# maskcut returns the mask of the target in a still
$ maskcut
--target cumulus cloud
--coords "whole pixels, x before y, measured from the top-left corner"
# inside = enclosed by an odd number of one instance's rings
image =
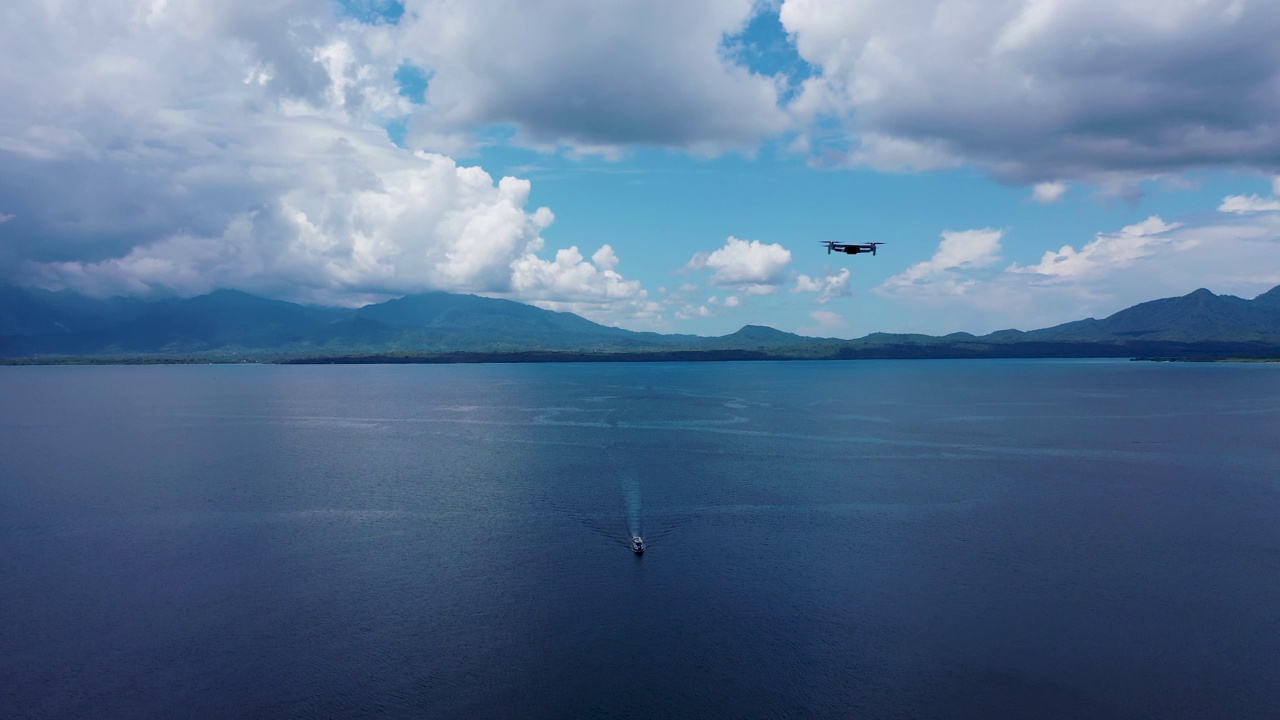
[[[618,256],[606,245],[587,263],[571,248],[543,261],[541,232],[554,220],[549,208],[528,208],[530,182],[512,177],[496,179],[479,167],[466,167],[441,154],[412,153],[392,145],[380,124],[410,112],[412,104],[396,92],[402,30],[388,23],[365,24],[335,14],[335,5],[324,0],[206,1],[70,0],[53,4],[19,0],[0,6],[0,46],[5,66],[0,85],[7,111],[0,115],[0,197],[5,207],[5,242],[0,244],[0,275],[23,282],[100,294],[165,292],[190,295],[225,286],[297,300],[351,304],[429,289],[487,293],[585,308],[593,315],[618,321],[650,310],[641,287],[617,274]]]
[[[405,56],[430,75],[424,105],[415,113],[412,126],[415,143],[461,143],[479,127],[508,124],[516,129],[519,141],[537,145],[567,144],[583,152],[599,152],[633,144],[686,148],[704,152],[753,147],[762,136],[783,130],[789,120],[778,104],[781,80],[756,74],[734,62],[723,46],[725,37],[741,31],[758,9],[756,0],[621,0],[602,4],[596,0],[555,0],[533,3],[516,0],[408,0],[400,29]]]
[[[1235,195],[1226,197],[1220,205],[1219,210],[1223,212],[1246,214],[1262,212],[1280,211],[1280,198],[1273,197],[1267,198],[1256,195]]]
[[[1246,195],[1234,195],[1225,197],[1218,209],[1222,212],[1241,214],[1245,214],[1280,211],[1280,175],[1272,180],[1273,193],[1271,197],[1262,197],[1254,194]]]
[[[1064,246],[1057,251],[1047,251],[1038,264],[1031,266],[1020,266],[1016,263],[1007,268],[1010,272],[1033,273],[1057,280],[1075,279],[1097,272],[1100,268],[1115,269],[1123,268],[1142,258],[1149,256],[1159,251],[1161,246],[1174,241],[1170,232],[1180,225],[1166,223],[1158,216],[1151,216],[1144,221],[1127,226],[1115,233],[1098,233],[1095,239],[1077,250],[1070,246]]]
[[[0,74],[0,92],[7,110],[0,115],[0,195],[15,215],[11,240],[0,253],[0,268],[17,260],[99,260],[126,255],[136,246],[181,233],[207,237],[222,233],[234,217],[289,193],[298,178],[325,171],[323,161],[289,153],[320,134],[332,138],[334,128],[365,135],[379,118],[405,111],[391,78],[395,63],[378,41],[378,32],[338,19],[329,4],[298,0],[263,3],[242,0],[214,3],[180,0],[160,3],[131,0],[68,0],[54,4],[17,0],[0,5],[0,45],[5,71]],[[351,143],[358,148],[369,144],[357,138]]]
[[[815,300],[818,304],[824,304],[835,298],[848,296],[850,292],[851,271],[847,268],[842,268],[837,273],[816,277],[800,274],[796,277],[796,283],[791,292],[796,293],[817,293]]]
[[[931,259],[914,264],[902,272],[887,279],[874,290],[881,294],[894,295],[921,293],[955,295],[964,293],[977,282],[969,276],[972,271],[990,266],[999,260],[1003,231],[990,228],[959,231],[944,231],[938,247]]]
[[[777,291],[786,278],[786,270],[792,259],[791,252],[778,243],[765,244],[757,240],[744,240],[729,236],[724,246],[709,253],[703,252],[695,254],[685,266],[687,270],[713,270],[710,280],[713,285],[720,287],[737,288],[749,294],[769,294]]]
[[[1066,184],[1061,181],[1038,183],[1033,186],[1033,192],[1032,197],[1033,201],[1042,204],[1052,204],[1058,202],[1066,192],[1067,188]]]
[[[661,304],[648,300],[648,294],[639,281],[626,279],[615,270],[619,260],[610,245],[606,244],[594,253],[590,262],[586,261],[576,246],[557,251],[554,261],[546,261],[530,251],[512,264],[511,288],[516,296],[546,309],[573,312],[598,321],[615,324],[621,321],[641,321],[656,322],[661,319]]]
[[[137,294],[162,289],[193,295],[221,287],[233,287],[297,299],[338,300],[346,293],[400,294],[428,289],[499,293],[520,291],[513,283],[512,263],[543,245],[539,233],[554,219],[548,209],[526,210],[529,182],[510,177],[495,181],[480,168],[458,166],[453,160],[437,155],[408,155],[388,146],[357,147],[350,134],[318,129],[311,134],[298,133],[296,125],[288,137],[275,138],[278,143],[306,145],[289,149],[318,161],[305,176],[294,177],[289,189],[231,217],[222,232],[207,234],[176,232],[136,246],[123,255],[96,261],[26,261],[24,272],[44,285],[73,287],[96,294]]]
[[[1096,179],[1105,175],[1155,176],[1197,167],[1240,166],[1276,170],[1280,163],[1280,46],[1280,4],[1234,0],[1145,0],[1137,3],[1108,0],[1014,0],[980,3],[963,0],[785,0],[779,13],[801,56],[817,68],[789,108],[799,121],[821,131],[809,133],[804,144],[825,160],[893,169],[933,168],[971,162],[1002,179],[1049,184],[1065,179]],[[832,122],[852,134],[825,143]]]

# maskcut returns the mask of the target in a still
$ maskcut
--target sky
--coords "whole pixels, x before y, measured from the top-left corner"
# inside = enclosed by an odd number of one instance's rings
[[[508,298],[630,329],[720,335],[754,323],[814,336],[855,338],[872,332],[981,333],[1105,316],[1141,301],[1207,289],[1248,298],[1280,284],[1280,42],[1280,2],[1261,0],[411,0],[5,0],[0,18],[0,282],[101,296],[184,297],[225,287],[298,302],[354,306],[433,289]],[[876,256],[827,254],[820,242],[885,242]]]

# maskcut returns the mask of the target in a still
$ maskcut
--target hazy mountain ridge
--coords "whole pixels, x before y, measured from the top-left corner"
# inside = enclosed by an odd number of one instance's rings
[[[1123,310],[1103,320],[1086,319],[1024,334],[1039,340],[1074,340],[1097,341],[1106,338],[1185,342],[1213,340],[1236,341],[1273,341],[1280,333],[1280,295],[1278,287],[1251,301],[1233,296],[1215,294],[1203,288],[1184,296],[1150,301]]]
[[[144,301],[122,298],[94,299],[72,294],[0,286],[0,356],[11,358],[46,356],[81,358],[140,357],[209,358],[413,361],[429,356],[457,361],[579,359],[633,355],[638,359],[1006,357],[1118,357],[1138,355],[1241,356],[1280,356],[1280,286],[1251,300],[1199,290],[1184,296],[1143,302],[1100,320],[1091,318],[1033,331],[1003,330],[981,336],[960,332],[945,336],[875,333],[853,340],[808,337],[750,324],[732,334],[711,338],[630,331],[598,324],[571,313],[555,312],[508,300],[435,292],[412,295],[356,309],[306,306],[225,289],[193,298]]]

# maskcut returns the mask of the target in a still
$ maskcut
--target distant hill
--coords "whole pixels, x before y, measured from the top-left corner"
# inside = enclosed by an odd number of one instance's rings
[[[794,347],[812,343],[815,339],[778,330],[770,327],[753,325],[747,325],[736,332],[719,338],[714,338],[716,347],[731,349],[757,349]]]
[[[431,292],[408,296],[361,308],[355,311],[356,316],[395,326],[418,328],[504,332],[516,331],[526,333],[536,330],[553,333],[615,337],[629,333],[625,330],[603,326],[571,313],[549,311],[513,301],[441,292]]]
[[[600,325],[572,313],[554,312],[507,300],[437,292],[412,295],[357,309],[306,306],[225,289],[193,298],[146,301],[120,298],[94,299],[70,293],[0,286],[0,357],[22,360],[220,360],[379,362],[593,359],[724,359],[1175,356],[1182,357],[1280,357],[1280,286],[1251,300],[1199,290],[1184,296],[1144,302],[1100,320],[1091,318],[1033,331],[1003,330],[980,337],[962,332],[940,337],[916,334],[875,333],[855,340],[812,338],[752,324],[721,338],[643,333]]]
[[[376,322],[399,330],[403,347],[425,346],[443,350],[501,350],[598,348],[632,344],[643,334],[601,325],[571,313],[550,311],[513,301],[441,292],[432,292],[408,296],[361,308],[353,312],[356,318]]]
[[[1246,300],[1233,296],[1219,296],[1203,288],[1181,297],[1161,299],[1143,303],[1121,311],[1102,320],[1088,319],[1026,333],[1025,337],[1038,340],[1079,342],[1128,341],[1198,342],[1209,341],[1244,341],[1273,342],[1280,334],[1280,286],[1252,300]]]
[[[488,352],[664,349],[699,342],[702,338],[641,333],[600,325],[574,314],[554,312],[507,300],[437,292],[413,295],[357,309],[315,307],[264,298],[233,290],[220,290],[197,297],[146,302],[118,299],[96,300],[75,295],[2,286],[0,290],[0,356],[27,357],[36,355],[119,356],[140,354],[275,357],[285,355],[461,351]]]
[[[141,312],[148,303],[138,300],[123,298],[96,300],[69,291],[55,292],[0,285],[0,337],[20,335],[62,334],[88,331],[130,318]]]
[[[1184,296],[1150,301],[1126,309],[1100,320],[1091,318],[1033,331],[1002,330],[981,337],[959,332],[944,336],[872,334],[841,348],[844,357],[863,357],[879,351],[899,357],[1092,357],[1162,356],[1177,357],[1280,357],[1280,285],[1250,301],[1229,295],[1219,296],[1203,288]]]

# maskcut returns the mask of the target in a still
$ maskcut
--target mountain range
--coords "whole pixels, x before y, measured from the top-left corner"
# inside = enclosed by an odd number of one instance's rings
[[[508,300],[435,292],[412,295],[356,309],[307,306],[224,289],[193,298],[146,301],[126,298],[95,299],[72,293],[0,285],[0,357],[12,362],[186,361],[239,360],[287,362],[407,362],[684,359],[797,359],[971,357],[1099,357],[1280,358],[1280,286],[1250,300],[1199,289],[1187,295],[1141,303],[1103,319],[1087,319],[1032,331],[1004,330],[980,336],[960,332],[944,336],[878,333],[852,340],[807,337],[751,324],[730,335],[715,337],[635,332],[598,324],[574,314],[550,311]]]

